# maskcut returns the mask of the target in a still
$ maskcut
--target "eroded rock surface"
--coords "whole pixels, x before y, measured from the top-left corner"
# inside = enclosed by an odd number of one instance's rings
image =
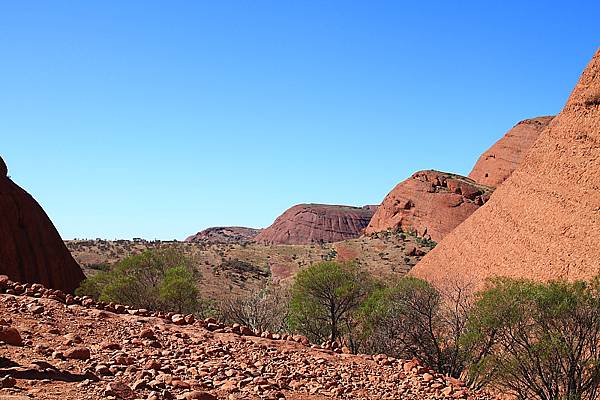
[[[206,229],[186,238],[186,242],[200,242],[212,244],[212,243],[225,244],[245,244],[254,241],[255,237],[262,231],[258,229],[244,227],[212,227]]]
[[[375,214],[366,230],[367,234],[388,230],[398,229],[415,232],[417,235],[439,241],[488,200],[492,189],[488,187],[478,184],[470,179],[458,175],[430,170],[418,172],[396,186],[385,198]]]

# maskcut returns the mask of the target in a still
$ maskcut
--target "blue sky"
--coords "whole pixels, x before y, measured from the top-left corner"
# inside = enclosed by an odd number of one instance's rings
[[[543,2],[503,1],[415,2],[389,1],[5,1],[0,3],[0,154],[8,164],[12,178],[40,202],[65,238],[182,238],[210,225],[265,226],[290,205],[305,202],[360,205],[379,203],[392,187],[415,171],[430,168],[467,174],[480,154],[520,119],[559,112],[579,75],[599,44],[598,1]]]

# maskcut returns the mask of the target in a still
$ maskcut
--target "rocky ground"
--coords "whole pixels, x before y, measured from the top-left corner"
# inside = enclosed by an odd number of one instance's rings
[[[0,400],[47,399],[320,399],[328,398],[371,399],[490,399],[487,395],[470,393],[459,381],[439,375],[420,365],[417,360],[405,361],[383,356],[359,356],[346,354],[341,350],[312,346],[302,336],[273,335],[265,331],[261,337],[244,327],[222,325],[215,321],[196,321],[190,316],[154,313],[144,310],[133,310],[115,304],[97,304],[90,299],[67,296],[60,292],[46,289],[39,285],[19,285],[0,276]]]

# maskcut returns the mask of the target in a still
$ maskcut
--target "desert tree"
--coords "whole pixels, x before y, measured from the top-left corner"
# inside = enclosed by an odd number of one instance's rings
[[[354,314],[358,309],[367,296],[372,286],[370,276],[355,262],[337,262],[329,261],[315,264],[299,272],[295,278],[291,291],[290,312],[289,321],[290,327],[306,335],[313,341],[337,340],[353,326]]]

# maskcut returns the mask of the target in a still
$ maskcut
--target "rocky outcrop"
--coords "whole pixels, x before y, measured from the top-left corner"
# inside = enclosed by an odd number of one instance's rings
[[[271,226],[263,230],[255,239],[258,243],[275,244],[296,244],[329,243],[358,237],[363,233],[375,211],[376,206],[355,207],[338,205],[308,204],[300,204],[289,209],[279,216]]]
[[[12,279],[26,282],[41,283],[46,286],[70,292],[77,288],[84,277],[83,272],[70,254],[51,221],[37,202],[26,192],[8,178],[6,165],[0,157],[0,223],[0,274],[6,274]]]
[[[186,238],[185,242],[195,242],[227,244],[243,244],[252,242],[261,230],[252,228],[242,227],[212,227],[206,229]]]
[[[516,125],[490,148],[482,154],[468,177],[481,184],[494,187],[498,186],[508,178],[517,167],[523,158],[540,134],[550,123],[554,117],[552,116],[544,116],[521,121]]]
[[[525,277],[538,280],[590,278],[600,272],[600,173],[600,69],[600,49],[588,65],[562,111],[540,135],[518,168],[495,192],[488,203],[452,232],[410,272],[415,275],[442,284],[453,279],[469,280],[477,288],[487,277],[496,276]]]
[[[399,229],[412,232],[438,242],[488,200],[492,189],[478,184],[470,179],[458,175],[430,170],[418,172],[399,184],[387,195],[371,220],[365,233],[370,234],[381,231]]]

